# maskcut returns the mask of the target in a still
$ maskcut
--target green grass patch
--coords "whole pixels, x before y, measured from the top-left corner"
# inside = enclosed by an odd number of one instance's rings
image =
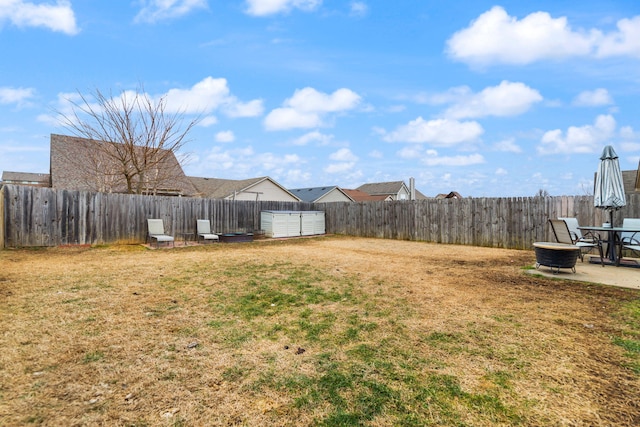
[[[624,303],[616,316],[622,320],[625,326],[619,335],[612,338],[612,342],[625,350],[625,357],[627,360],[626,364],[636,375],[640,375],[640,299],[637,299]]]
[[[104,353],[101,351],[93,351],[95,352],[90,352],[85,354],[83,358],[83,363],[92,363],[100,361],[104,359]]]
[[[432,331],[416,342],[405,323],[410,307],[402,300],[390,301],[383,296],[363,295],[357,288],[366,286],[352,277],[328,280],[325,274],[309,266],[278,265],[253,265],[224,272],[222,276],[235,278],[227,291],[210,296],[209,305],[217,310],[223,308],[223,316],[206,323],[218,339],[230,343],[234,337],[246,337],[248,329],[254,332],[250,339],[234,341],[239,349],[249,349],[261,342],[277,339],[293,344],[281,350],[287,355],[314,365],[314,369],[296,370],[295,365],[285,372],[278,369],[277,361],[284,356],[272,353],[263,356],[266,367],[255,373],[240,365],[228,368],[222,377],[229,382],[241,382],[250,390],[268,395],[272,393],[286,393],[291,399],[291,408],[307,412],[324,411],[324,416],[316,417],[314,424],[322,426],[359,426],[368,424],[380,417],[393,425],[463,425],[464,413],[470,412],[489,423],[517,425],[521,420],[514,409],[503,398],[509,395],[512,374],[504,371],[488,373],[486,381],[493,385],[490,392],[476,393],[463,390],[457,376],[440,374],[433,371],[444,367],[445,363],[424,358],[415,345],[421,341],[434,348],[466,352],[470,339],[485,342],[481,333],[469,326],[469,336],[460,332]],[[307,348],[306,353],[296,356],[293,351],[299,346]],[[514,320],[507,316],[503,322],[508,324]]]

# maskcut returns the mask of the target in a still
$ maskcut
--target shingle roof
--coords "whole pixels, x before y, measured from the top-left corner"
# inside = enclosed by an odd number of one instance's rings
[[[96,144],[102,144],[104,141],[95,141],[84,138],[51,134],[50,163],[51,186],[54,188],[74,190],[120,192],[126,192],[126,185],[121,174],[117,174],[120,166],[102,151],[96,149]],[[162,164],[154,172],[159,173],[159,177],[154,183],[155,188],[163,192],[170,192],[187,196],[195,196],[196,190],[186,177],[174,153],[162,150],[164,158]],[[114,172],[109,174],[109,170]]]
[[[396,196],[404,186],[407,192],[411,191],[410,190],[403,181],[394,181],[390,182],[371,183],[364,184],[356,189],[371,195],[377,196],[378,195],[390,195],[395,198]],[[422,193],[419,190],[415,189],[415,196],[416,200],[423,200],[428,198]]]
[[[235,193],[239,193],[260,182],[269,178],[267,177],[261,177],[242,180],[235,180],[199,177],[188,177],[188,178],[196,189],[201,197],[222,199],[231,196]]]
[[[638,176],[639,170],[631,170],[629,171],[622,171],[623,181],[625,193],[630,193],[639,192],[640,188],[636,187],[638,183]]]
[[[337,186],[326,186],[322,187],[315,187],[305,188],[289,189],[289,191],[305,202],[314,202],[335,189],[339,190]]]
[[[371,195],[360,190],[354,189],[342,189],[342,191],[350,197],[356,202],[369,201],[384,201],[391,197],[385,194],[386,195]]]
[[[403,181],[395,181],[391,182],[387,182],[373,183],[364,184],[356,189],[371,195],[396,195],[401,189],[403,185],[405,185]]]
[[[42,173],[17,172],[7,171],[3,171],[2,176],[2,182],[20,184],[20,183],[33,185],[46,186],[50,186],[50,175]]]

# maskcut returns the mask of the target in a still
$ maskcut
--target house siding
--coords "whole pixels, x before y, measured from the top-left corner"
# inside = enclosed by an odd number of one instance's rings
[[[239,200],[254,201],[258,200],[275,201],[298,202],[298,200],[290,194],[268,180],[264,180],[242,191],[235,194],[235,200]],[[234,200],[234,195],[230,195],[227,199]]]
[[[339,202],[350,202],[351,200],[347,197],[340,191],[336,188],[337,189],[334,189],[317,200],[315,201],[320,203]]]

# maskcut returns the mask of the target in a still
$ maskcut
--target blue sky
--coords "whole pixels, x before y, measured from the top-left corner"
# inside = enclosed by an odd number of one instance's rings
[[[202,118],[185,149],[190,158],[184,169],[188,175],[234,179],[269,176],[289,188],[333,185],[352,189],[364,183],[416,179],[416,187],[429,197],[455,190],[467,197],[532,196],[541,188],[553,195],[592,194],[593,177],[603,146],[614,145],[623,170],[637,169],[640,155],[640,1],[505,1],[333,0],[153,0],[133,1],[49,0],[0,0],[0,170],[49,173],[49,134],[68,133],[57,121],[54,111],[67,111],[69,100],[97,89],[116,94],[141,86],[153,97],[166,96],[171,109]]]

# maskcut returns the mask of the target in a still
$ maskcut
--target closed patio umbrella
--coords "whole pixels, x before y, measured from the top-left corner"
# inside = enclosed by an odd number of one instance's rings
[[[626,199],[624,190],[622,174],[620,169],[618,157],[612,146],[608,145],[604,149],[601,156],[596,175],[594,194],[594,206],[610,212],[610,221],[612,227],[613,225],[613,211],[626,206]]]

